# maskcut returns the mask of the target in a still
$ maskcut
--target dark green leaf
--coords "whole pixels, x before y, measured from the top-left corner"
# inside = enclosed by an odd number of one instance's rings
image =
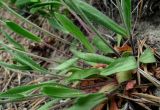
[[[147,48],[142,54],[140,57],[139,61],[143,63],[152,63],[156,62],[156,60],[152,51],[150,48]]]
[[[100,73],[101,75],[106,76],[114,74],[118,72],[120,72],[132,70],[137,68],[137,63],[134,57],[130,56],[131,57],[126,57],[117,59],[106,68]]]
[[[104,94],[99,94],[101,93],[97,94],[91,94],[84,97],[79,98],[74,105],[70,108],[67,110],[91,110],[99,104],[106,100],[106,98]]]
[[[121,14],[122,12],[124,22],[126,26],[126,31],[127,29],[129,36],[131,33],[130,34],[131,30],[131,0],[121,0],[122,8],[122,10]]]
[[[43,40],[41,38],[37,36],[25,29],[15,23],[10,21],[7,21],[5,22],[7,27],[8,27],[13,31],[18,34],[24,37],[36,42],[40,42]]]
[[[98,75],[100,71],[97,69],[91,68],[93,69],[86,69],[77,71],[72,73],[72,74],[67,80],[71,81],[75,81],[84,79],[94,75]]]
[[[95,8],[92,6],[81,0],[74,0],[72,1],[76,3],[74,4],[78,4],[76,5],[81,8],[89,19],[97,23],[102,25],[111,30],[123,36],[127,36],[127,34],[126,30],[122,27],[120,26],[115,22],[114,21],[103,14]],[[65,0],[70,7],[72,4],[70,4],[69,0]]]
[[[100,55],[92,53],[85,53],[77,51],[72,49],[73,50],[71,50],[73,54],[77,57],[86,61],[98,63],[102,63],[109,64],[113,62],[115,60],[109,57],[107,57]]]
[[[25,5],[29,3],[37,3],[41,0],[16,0],[16,3],[14,3],[18,6],[22,6]]]
[[[84,94],[80,91],[75,89],[71,89],[63,86],[49,86],[51,87],[47,86],[49,87],[44,87],[42,91],[42,93],[43,93],[51,97],[62,98],[71,98],[84,96]]]
[[[93,46],[89,42],[87,38],[75,24],[68,18],[64,15],[57,13],[55,13],[55,15],[56,17],[66,30],[69,32],[77,39],[91,52],[95,51],[94,50]]]

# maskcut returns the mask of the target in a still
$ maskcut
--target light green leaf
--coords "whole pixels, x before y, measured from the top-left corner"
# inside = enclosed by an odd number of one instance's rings
[[[150,48],[147,48],[142,54],[139,59],[140,62],[145,63],[152,63],[156,62],[156,60],[152,51]]]
[[[22,65],[9,64],[4,62],[0,61],[0,66],[3,66],[1,67],[11,69],[18,70],[32,70],[30,67]]]
[[[116,77],[117,81],[119,84],[129,80],[132,78],[132,73],[131,75],[132,71],[123,71],[125,72],[120,72],[116,74]]]
[[[53,104],[57,103],[59,100],[55,99],[56,100],[52,100],[44,104],[44,105],[37,109],[38,110],[49,110],[49,108],[53,106]]]
[[[31,40],[35,42],[40,42],[43,40],[41,38],[37,36],[25,29],[15,23],[11,21],[6,21],[5,24],[6,22],[6,26],[10,28],[11,30],[20,35]]]
[[[49,87],[45,87],[42,89],[42,93],[43,93],[51,97],[60,98],[71,98],[84,96],[84,94],[80,91],[75,89],[71,89],[63,86],[47,86]]]
[[[77,58],[73,58],[71,59],[70,59],[61,64],[54,69],[57,70],[62,70],[66,69],[71,66],[75,63],[77,63],[75,62],[79,59]]]
[[[99,74],[105,76],[106,76],[114,74],[118,72],[120,72],[132,70],[137,68],[137,63],[134,57],[130,56],[131,57],[126,57],[117,59],[106,68]]]
[[[93,69],[86,69],[77,71],[72,73],[72,75],[66,80],[71,81],[75,81],[84,79],[94,75],[98,75],[100,71],[97,69],[91,68]]]
[[[93,40],[93,44],[97,47],[97,49],[105,53],[105,54],[110,53],[114,53],[110,47],[107,47],[109,46],[105,44],[107,43],[103,43],[105,42],[98,37],[96,35]]]
[[[105,56],[92,53],[85,53],[81,52],[71,49],[72,53],[77,57],[86,61],[98,63],[110,64],[111,63],[115,60],[109,57],[105,57]]]
[[[89,50],[87,51],[93,52],[94,50],[93,46],[91,44],[88,40],[87,38],[75,24],[68,18],[64,15],[57,13],[55,13],[56,18],[57,18],[63,27],[69,32],[77,39]]]
[[[17,51],[13,53],[13,54],[15,58],[16,59],[21,62],[21,63],[26,65],[33,69],[34,70],[44,73],[48,72],[47,71],[46,69],[42,67],[33,60],[31,60],[33,59],[29,57]]]
[[[67,109],[68,110],[91,110],[99,104],[106,100],[106,96],[104,94],[98,93],[100,94],[92,94],[79,98],[76,102],[71,108]]]
[[[13,39],[12,37],[2,30],[1,30],[3,34],[7,39],[9,42],[15,46],[15,48],[20,50],[25,51],[24,47]]]
[[[101,25],[102,25],[107,28],[123,36],[127,36],[127,34],[126,30],[122,27],[118,25],[118,24],[108,17],[106,16],[102,13],[92,6],[81,0],[73,0],[71,1],[75,2],[75,5],[76,3],[78,7],[80,7],[87,17],[91,20]],[[65,0],[69,6],[72,6],[72,4],[70,4],[69,0]]]
[[[126,31],[127,29],[129,36],[131,33],[130,34],[131,30],[131,17],[132,19],[131,14],[131,0],[121,0],[122,10],[121,14],[122,12],[124,22],[126,26]]]

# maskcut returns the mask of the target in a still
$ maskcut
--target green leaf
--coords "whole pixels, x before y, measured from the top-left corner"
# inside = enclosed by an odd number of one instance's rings
[[[91,20],[101,25],[102,25],[107,28],[123,36],[127,36],[127,34],[126,30],[122,27],[118,25],[118,24],[108,17],[106,16],[102,13],[92,6],[81,0],[73,0],[74,3],[75,1],[75,5],[76,3],[78,7],[80,7],[87,17]],[[72,4],[70,4],[69,0],[65,0],[70,7]]]
[[[8,27],[13,31],[18,34],[24,37],[36,42],[40,42],[43,40],[41,38],[37,36],[25,29],[15,23],[10,21],[7,21],[5,22],[7,27]]]
[[[131,0],[121,0],[122,10],[121,14],[122,12],[124,22],[126,26],[126,31],[127,29],[129,36],[131,33],[130,34],[131,30],[131,18],[132,20],[131,13]]]
[[[0,66],[4,67],[5,68],[19,70],[32,70],[30,67],[21,65],[10,64],[0,61]]]
[[[34,70],[38,71],[44,73],[42,72],[46,73],[48,71],[46,69],[42,67],[33,60],[31,60],[33,59],[29,57],[17,51],[13,53],[13,54],[15,58],[16,59],[21,62],[21,63],[26,65],[33,69]]]
[[[74,58],[70,59],[59,65],[59,66],[54,69],[57,70],[62,70],[66,69],[71,66],[75,63],[77,63],[75,62],[79,59],[77,58]]]
[[[91,110],[99,104],[106,100],[106,96],[104,94],[98,93],[100,94],[91,94],[84,97],[79,98],[74,105],[70,108],[67,110]]]
[[[20,50],[25,51],[24,47],[13,39],[12,37],[2,30],[1,30],[3,34],[7,39],[9,42],[15,46],[15,48]]]
[[[133,71],[123,71],[125,72],[120,72],[116,74],[116,78],[119,84],[129,80],[132,78],[132,74],[130,73]]]
[[[71,49],[72,53],[77,57],[86,61],[98,63],[110,64],[111,63],[115,60],[109,57],[107,57],[100,55],[92,53],[85,53],[81,52]]]
[[[18,93],[18,95],[24,92],[29,91],[34,89],[38,89],[36,88],[46,85],[50,85],[51,83],[46,84],[48,83],[43,83],[41,84],[34,85],[20,86],[16,87],[8,90],[8,91],[1,93],[0,92],[0,97],[9,97],[13,96],[13,98],[15,94],[16,96]]]
[[[65,33],[66,34],[70,33],[58,22],[55,18],[48,18],[48,20],[50,24],[53,28],[61,31]]]
[[[42,89],[42,93],[43,93],[51,97],[62,98],[71,98],[84,96],[84,94],[80,91],[75,89],[71,89],[63,86],[49,86],[51,87],[47,86],[49,87],[45,87]]]
[[[156,60],[152,51],[150,48],[147,48],[142,54],[139,59],[140,62],[145,63],[152,63],[156,62]]]
[[[64,28],[69,32],[77,39],[89,50],[87,51],[93,52],[94,50],[93,46],[91,44],[88,40],[87,38],[75,24],[68,18],[64,15],[57,13],[55,13],[56,18],[58,19],[61,24],[61,26],[62,24]]]
[[[105,42],[98,37],[96,35],[93,40],[93,44],[97,47],[97,49],[105,53],[105,54],[110,53],[114,53],[110,47],[107,47],[109,46],[105,44],[107,43],[103,43]]]
[[[67,80],[70,81],[75,81],[84,79],[94,75],[98,75],[100,71],[97,69],[91,68],[93,69],[86,69],[77,71],[73,73],[72,74]]]
[[[52,100],[44,104],[44,105],[37,109],[38,110],[49,110],[49,108],[53,106],[53,104],[57,103],[59,100],[55,99],[56,100]]]
[[[49,5],[50,7],[50,5],[54,7],[57,6],[59,7],[61,4],[59,1],[60,0],[57,0],[48,2],[37,3],[31,6],[31,8],[34,8],[48,6]]]
[[[15,6],[21,6],[25,5],[29,3],[37,3],[41,0],[16,0],[15,4],[17,5]]]
[[[131,57],[126,57],[117,59],[106,68],[99,74],[105,76],[106,76],[114,74],[118,72],[120,72],[132,70],[137,68],[137,63],[134,57],[130,56]]]

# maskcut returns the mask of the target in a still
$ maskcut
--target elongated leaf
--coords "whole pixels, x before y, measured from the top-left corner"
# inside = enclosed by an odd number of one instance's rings
[[[38,71],[44,73],[42,72],[46,73],[48,71],[46,69],[42,67],[29,57],[19,52],[15,52],[13,53],[15,58],[16,59],[22,63],[28,66],[34,70]]]
[[[57,29],[67,34],[69,33],[58,21],[54,18],[49,18],[48,20],[51,26],[55,29]]]
[[[105,69],[100,73],[101,75],[106,76],[114,74],[118,72],[120,72],[132,70],[137,68],[137,64],[135,58],[131,56],[129,57],[120,58],[116,60],[112,63]]]
[[[86,61],[98,63],[102,63],[109,64],[113,62],[115,60],[109,57],[106,57],[101,55],[90,53],[85,53],[77,51],[72,49],[73,50],[71,50],[73,54],[77,57]]]
[[[14,98],[14,95],[22,93],[30,90],[37,89],[37,88],[42,86],[45,84],[39,84],[37,85],[33,85],[23,86],[19,86],[8,90],[8,91],[1,93],[0,92],[0,97],[9,97],[13,96]]]
[[[91,110],[99,104],[106,100],[106,98],[104,94],[98,93],[100,94],[91,94],[84,97],[79,98],[74,105],[70,108],[67,110]]]
[[[71,89],[66,87],[60,86],[51,86],[49,87],[44,87],[42,91],[42,93],[43,93],[51,97],[62,98],[71,98],[84,96],[84,94],[80,91],[75,89]]]
[[[80,70],[73,73],[72,74],[68,79],[70,81],[75,81],[84,79],[94,75],[98,75],[100,71],[97,69],[93,69],[95,68],[92,69]]]
[[[5,68],[19,70],[32,70],[30,67],[21,65],[10,64],[0,61],[0,66],[4,67]]]
[[[140,59],[140,62],[145,63],[152,63],[156,62],[156,60],[153,53],[151,49],[147,48],[140,57],[139,61]]]
[[[115,53],[111,50],[113,49],[109,49],[111,48],[107,46],[109,45],[105,45],[107,44],[102,41],[104,40],[102,40],[98,37],[96,36],[95,38],[94,36],[93,43],[97,48],[99,50],[105,53],[105,54],[110,53]]]
[[[23,51],[25,50],[23,46],[14,40],[12,37],[2,30],[2,32],[10,43],[14,45],[15,47],[16,48]]]
[[[71,59],[70,59],[61,64],[57,67],[54,69],[58,70],[62,70],[66,69],[74,64],[78,59],[79,58],[73,58]]]
[[[60,6],[62,4],[58,1],[60,0],[57,0],[48,2],[37,3],[30,7],[33,8],[42,7],[50,5],[53,6],[57,5]]]
[[[7,27],[8,27],[13,31],[18,34],[26,38],[36,42],[40,42],[43,40],[41,38],[37,36],[25,29],[15,23],[10,21],[7,21],[5,22]]]
[[[63,15],[58,13],[55,13],[55,15],[56,17],[66,30],[68,30],[68,32],[69,32],[77,39],[91,52],[93,52],[94,48],[92,46],[89,42],[87,38],[80,30],[70,19]]]
[[[57,103],[59,100],[55,99],[55,100],[50,101],[45,104],[36,110],[49,110],[49,108],[53,106],[53,104]]]
[[[41,0],[16,0],[16,3],[14,3],[18,6],[22,6],[25,5],[29,3],[37,3]]]
[[[121,12],[123,16],[123,19],[127,29],[126,29],[128,32],[128,34],[132,34],[130,33],[131,31],[131,0],[121,0],[122,10],[122,12]]]
[[[71,0],[76,3],[74,4],[78,4],[76,5],[82,9],[82,10],[86,15],[89,19],[99,24],[104,26],[109,29],[123,36],[127,36],[127,33],[125,29],[117,24],[117,23],[112,20],[108,17],[103,14],[95,8],[92,6],[81,0]],[[72,3],[71,5],[69,0],[65,0],[68,5],[71,6],[72,9]]]

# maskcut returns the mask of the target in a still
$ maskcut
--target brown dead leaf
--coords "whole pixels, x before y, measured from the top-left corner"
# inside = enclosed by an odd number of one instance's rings
[[[93,110],[103,110],[103,109],[105,105],[105,103],[99,105]]]
[[[112,99],[111,104],[109,110],[119,110],[116,102],[115,103],[115,99]]]
[[[115,47],[117,51],[122,52],[128,51],[132,51],[132,49],[129,45],[128,47],[128,44],[126,44],[121,47]]]
[[[133,89],[136,84],[136,80],[132,80],[128,82],[126,86],[126,90],[130,90]]]

